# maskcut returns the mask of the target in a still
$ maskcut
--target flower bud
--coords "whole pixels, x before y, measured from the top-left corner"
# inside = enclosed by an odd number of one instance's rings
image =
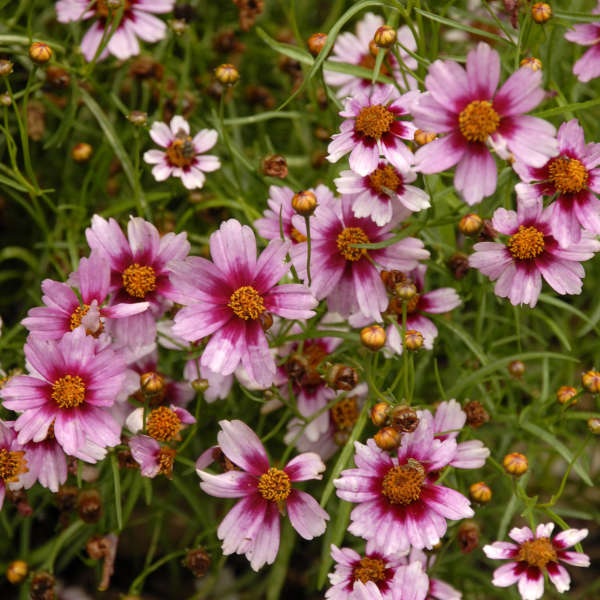
[[[261,166],[262,173],[267,176],[276,177],[282,179],[286,178],[288,174],[287,162],[284,156],[275,154],[275,155],[266,156],[262,161]]]
[[[373,326],[368,326],[362,329],[360,333],[360,340],[363,345],[370,350],[375,351],[379,350],[385,345],[386,339],[386,333],[384,328],[378,325],[371,325]]]
[[[592,393],[600,393],[600,372],[591,370],[582,375],[582,383],[586,390]]]
[[[465,215],[460,219],[458,227],[461,232],[462,233],[467,236],[472,236],[477,235],[482,228],[484,223],[482,218],[479,215],[472,213]]]
[[[202,548],[197,548],[189,550],[182,563],[182,564],[191,571],[196,578],[201,578],[205,576],[210,567],[211,559],[207,552]]]
[[[215,70],[215,74],[216,78],[221,84],[231,86],[235,84],[240,78],[239,70],[232,64],[226,63],[218,66]]]
[[[404,335],[404,339],[405,345],[407,350],[412,351],[416,351],[420,349],[423,345],[424,340],[422,334],[415,330],[407,330]]]
[[[466,423],[474,429],[478,428],[485,423],[489,422],[490,418],[489,415],[481,403],[477,401],[469,401],[463,408],[464,411],[467,417]]]
[[[316,57],[323,49],[325,47],[327,40],[327,34],[323,33],[313,33],[309,38],[307,42],[308,48],[311,54]]]
[[[380,427],[386,423],[391,407],[387,402],[379,402],[373,406],[370,412],[370,416],[372,421],[375,426]]]
[[[514,452],[509,454],[504,457],[503,462],[503,466],[507,473],[516,476],[520,476],[524,474],[528,469],[528,460],[524,454]]]
[[[80,517],[84,522],[89,524],[97,522],[102,515],[102,500],[100,494],[95,490],[82,491],[79,496],[78,503],[78,513]]]
[[[394,294],[399,298],[405,301],[409,301],[413,299],[417,293],[417,289],[415,284],[411,280],[406,280],[400,283],[399,283],[394,286]]]
[[[272,313],[268,312],[269,311],[265,311],[259,316],[259,320],[261,324],[263,331],[268,331],[272,326],[274,322],[273,316]]]
[[[542,69],[542,64],[541,60],[535,57],[527,57],[522,59],[520,63],[520,67],[525,67],[529,68],[534,71],[538,71]]]
[[[482,504],[486,503],[490,501],[492,497],[492,491],[486,483],[482,481],[472,484],[469,488],[469,494],[472,500]]]
[[[531,15],[534,21],[539,24],[543,24],[547,22],[552,16],[552,10],[550,5],[546,3],[542,2],[536,2],[531,9]]]
[[[588,419],[587,424],[589,429],[592,434],[596,435],[600,435],[600,418],[596,417],[591,417],[593,418]]]
[[[169,22],[169,24],[172,30],[176,35],[181,36],[186,30],[188,25],[185,19],[174,19]]]
[[[573,398],[578,394],[577,389],[573,387],[569,386],[562,386],[557,390],[556,395],[557,399],[560,404],[566,404]],[[577,401],[573,402],[576,403]]]
[[[62,68],[54,65],[50,65],[46,70],[46,79],[49,85],[55,88],[62,89],[68,88],[71,80],[69,72]]]
[[[389,416],[390,423],[393,428],[401,432],[410,433],[416,430],[419,424],[419,420],[416,410],[408,406],[400,405],[402,406],[396,406],[391,409]]]
[[[376,44],[374,40],[372,39],[369,43],[369,50],[372,57],[376,58],[379,52],[379,48]]]
[[[208,379],[198,378],[194,379],[191,383],[193,389],[197,392],[204,392],[208,389],[209,385]]]
[[[13,72],[13,68],[14,64],[10,61],[5,59],[0,59],[0,77],[5,77],[9,75]]]
[[[465,276],[469,269],[469,264],[467,256],[463,254],[459,253],[455,253],[448,261],[448,266],[453,273],[456,280],[462,279]]]
[[[295,194],[292,199],[292,208],[300,215],[306,217],[312,215],[317,206],[317,201],[316,196],[311,190],[304,190]]]
[[[376,30],[374,35],[373,40],[378,47],[383,48],[389,48],[395,44],[397,38],[397,34],[395,29],[386,25],[383,25]]]
[[[519,378],[525,373],[526,369],[525,364],[519,360],[515,360],[510,363],[508,367],[510,374],[518,378]]]
[[[22,582],[26,577],[28,573],[28,565],[25,561],[21,560],[15,560],[8,565],[6,572],[6,577],[11,584],[18,584]]]
[[[4,94],[0,94],[0,105],[8,107],[12,105],[12,100],[10,94],[6,93],[2,93]]]
[[[34,62],[38,64],[43,64],[48,62],[51,58],[53,53],[51,48],[46,43],[40,42],[33,42],[30,46],[28,51],[30,59]]]
[[[152,371],[140,375],[140,388],[146,396],[155,396],[163,392],[165,388],[165,381],[163,376],[158,373]]]
[[[55,592],[55,581],[53,576],[46,572],[39,572],[33,575],[30,586],[30,600],[55,600],[56,597]]]
[[[402,434],[392,427],[384,427],[377,432],[374,437],[374,441],[379,448],[386,451],[390,451],[398,448],[401,442]]]
[[[92,154],[93,150],[91,145],[87,143],[83,142],[75,145],[72,151],[72,157],[76,162],[81,163],[87,162],[90,158]]]
[[[333,364],[327,371],[325,380],[330,387],[336,390],[343,390],[348,391],[353,389],[358,384],[359,380],[358,373],[354,368],[340,364]]]
[[[465,520],[460,526],[457,534],[457,538],[460,548],[461,553],[468,554],[477,548],[479,544],[480,532],[480,527],[474,520]]]
[[[433,141],[438,135],[434,132],[430,132],[419,129],[417,129],[414,134],[414,140],[417,145],[423,146]]]
[[[146,125],[148,116],[146,112],[134,110],[128,115],[128,119],[132,124],[136,126],[141,127]]]

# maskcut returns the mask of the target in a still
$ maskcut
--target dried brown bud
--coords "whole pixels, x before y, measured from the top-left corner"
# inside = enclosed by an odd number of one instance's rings
[[[102,500],[100,494],[95,490],[88,490],[80,493],[78,501],[78,514],[83,521],[88,524],[97,522],[102,515]]]
[[[524,454],[514,452],[516,453],[511,453],[505,456],[503,460],[503,465],[507,473],[516,476],[520,476],[524,474],[528,469],[528,460]]]
[[[221,84],[229,86],[234,85],[240,79],[240,75],[238,69],[232,64],[226,63],[218,66],[215,70],[215,77]]]
[[[386,451],[390,451],[398,448],[401,442],[402,436],[401,432],[391,427],[384,427],[377,432],[374,437],[374,441],[379,448]]]
[[[43,103],[36,100],[33,100],[28,103],[26,115],[27,119],[27,129],[29,137],[35,141],[39,141],[44,135],[46,128],[45,118],[46,112],[46,108]]]
[[[587,424],[589,429],[592,434],[596,435],[600,435],[600,418],[596,417],[592,417],[588,419]]]
[[[4,59],[0,59],[0,77],[6,77],[11,74],[12,74],[14,65],[11,61]]]
[[[391,407],[387,402],[379,402],[373,406],[370,412],[370,416],[372,421],[375,426],[380,427],[386,423]]]
[[[402,283],[407,280],[406,276],[403,272],[396,270],[392,270],[388,271],[384,270],[380,272],[380,276],[389,293],[395,293],[396,285]]]
[[[526,370],[526,366],[523,362],[519,360],[515,360],[510,363],[508,367],[510,374],[516,377],[519,378],[524,374]]]
[[[74,510],[77,504],[77,499],[79,492],[78,488],[74,486],[61,486],[55,496],[55,498],[59,511],[66,512]]]
[[[313,214],[317,206],[317,199],[315,193],[309,190],[304,190],[295,194],[292,199],[292,207],[299,215],[307,217]]]
[[[469,266],[468,257],[463,254],[456,253],[449,259],[448,264],[449,269],[453,272],[455,279],[459,280],[463,278],[469,270]]]
[[[213,49],[218,52],[224,54],[235,52],[240,52],[245,50],[245,46],[236,39],[234,29],[228,29],[220,32],[213,40]]]
[[[419,332],[415,330],[407,330],[404,335],[404,340],[406,349],[410,351],[416,351],[420,349],[423,345],[423,335]]]
[[[460,524],[457,536],[458,542],[460,547],[460,551],[464,554],[468,554],[477,548],[479,544],[480,532],[480,527],[474,520],[467,520]]]
[[[161,374],[152,371],[140,375],[140,387],[142,391],[146,396],[153,397],[161,394],[165,389],[165,379]]]
[[[376,30],[374,35],[373,40],[376,45],[381,48],[389,48],[395,44],[397,38],[397,34],[395,29],[386,25],[383,25]]]
[[[586,390],[592,393],[600,393],[600,372],[594,370],[590,370],[582,375],[582,384]]]
[[[205,576],[210,567],[211,559],[207,552],[202,548],[197,548],[195,549],[189,550],[182,564],[191,571],[196,578],[201,578]]]
[[[567,386],[562,386],[557,390],[556,395],[558,402],[562,404],[566,404],[573,398],[578,394],[577,389],[573,387]],[[576,401],[572,404],[574,404],[578,401]]]
[[[393,428],[401,432],[408,433],[415,431],[419,424],[419,419],[416,410],[412,407],[401,405],[403,406],[396,406],[392,408],[389,414],[390,423]]]
[[[542,63],[540,59],[533,57],[529,57],[522,59],[520,63],[520,67],[525,67],[529,68],[534,71],[538,71],[542,69]]]
[[[51,59],[53,53],[51,48],[46,43],[40,42],[33,42],[30,46],[28,51],[30,59],[34,62],[38,64],[43,64],[47,62]]]
[[[360,333],[360,340],[363,345],[370,350],[375,351],[379,350],[385,345],[386,339],[386,333],[384,328],[379,325],[371,325],[363,328]]]
[[[486,503],[490,501],[492,497],[492,492],[488,485],[484,482],[479,482],[472,484],[469,488],[469,493],[471,498],[475,501],[482,504]]]
[[[134,59],[130,67],[130,75],[138,79],[154,79],[158,81],[162,80],[164,72],[164,67],[150,56],[140,56]]]
[[[264,0],[232,0],[238,6],[240,27],[244,31],[248,31],[254,24],[257,16],[263,12],[264,8]]]
[[[134,110],[128,115],[128,119],[133,125],[141,127],[147,124],[148,115],[146,112]]]
[[[219,446],[213,449],[212,454],[213,460],[219,464],[224,472],[232,471],[236,469],[235,465],[227,458]]]
[[[327,34],[323,33],[313,33],[309,38],[307,42],[308,47],[311,54],[316,57],[322,50],[325,46],[327,41]]]
[[[417,145],[423,146],[433,141],[438,135],[434,132],[430,132],[419,129],[417,129],[414,134],[414,138],[413,138]]]
[[[547,22],[552,16],[552,10],[550,5],[546,3],[542,2],[537,2],[532,6],[531,11],[531,15],[534,21],[539,24],[543,24]]]
[[[348,391],[351,390],[358,385],[359,379],[357,371],[354,368],[340,364],[333,364],[328,370],[326,374],[326,381],[329,386],[330,387],[336,390],[344,390]]]
[[[169,22],[169,24],[172,30],[175,34],[179,36],[183,35],[187,29],[188,25],[185,19],[174,19]]]
[[[192,5],[188,3],[178,4],[174,7],[173,11],[175,18],[179,19],[183,19],[188,22],[193,21],[196,17],[196,10]]]
[[[84,163],[88,161],[91,157],[93,150],[91,145],[87,143],[83,142],[75,145],[72,151],[72,159],[79,163]]]
[[[34,574],[31,581],[30,590],[30,596],[31,600],[55,600],[56,596],[55,591],[55,581],[53,576],[46,572],[39,572]]]
[[[261,106],[267,109],[272,109],[275,105],[276,102],[273,96],[267,87],[259,85],[251,85],[246,88],[244,94],[246,101],[253,106]]]
[[[54,65],[50,65],[46,70],[46,80],[48,84],[55,88],[62,89],[69,87],[70,83],[70,74],[64,69]]]
[[[460,219],[458,227],[461,232],[462,233],[467,236],[472,236],[476,235],[480,232],[483,227],[484,221],[479,215],[472,213],[469,214],[465,215]]]
[[[262,160],[261,170],[264,175],[283,179],[287,177],[288,173],[287,161],[284,156],[275,154],[277,155],[269,155]]]
[[[6,572],[6,577],[11,584],[16,584],[20,583],[27,577],[28,571],[28,565],[25,561],[21,560],[15,560],[8,565]]]
[[[121,469],[130,469],[134,470],[139,468],[139,464],[135,460],[132,455],[128,447],[127,449],[118,450],[117,457],[120,470]]]
[[[488,422],[491,418],[483,406],[479,401],[469,401],[463,408],[464,411],[467,417],[466,423],[474,429],[475,429]]]

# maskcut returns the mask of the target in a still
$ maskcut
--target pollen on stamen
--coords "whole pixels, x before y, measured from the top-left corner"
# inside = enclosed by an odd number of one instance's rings
[[[377,168],[374,172],[367,176],[370,185],[377,194],[386,196],[390,193],[398,193],[403,184],[402,177],[392,165],[385,165],[385,166]]]
[[[25,473],[29,470],[26,466],[27,462],[24,458],[25,453],[22,451],[10,451],[3,447],[0,451],[0,479],[7,483],[16,482],[18,481],[20,475]]]
[[[571,194],[578,193],[585,189],[589,176],[587,169],[579,160],[561,156],[550,160],[548,168],[550,179],[558,191],[563,194]]]
[[[360,581],[364,584],[370,581],[376,583],[384,581],[387,578],[386,573],[386,563],[381,559],[370,557],[363,557],[354,568],[352,574],[353,581]]]
[[[176,450],[172,448],[164,446],[160,448],[158,455],[157,460],[159,467],[159,473],[164,475],[169,478],[173,477],[172,476],[173,465],[176,454]]]
[[[491,102],[483,100],[477,100],[471,102],[466,108],[462,110],[459,116],[459,125],[461,133],[468,141],[475,142],[483,142],[498,129],[500,122],[500,117],[493,107]]]
[[[387,472],[382,481],[381,490],[382,495],[392,504],[398,504],[406,506],[418,500],[421,496],[421,492],[425,477],[425,471],[421,464],[414,460],[412,460],[403,465],[393,467]]]
[[[147,434],[158,441],[169,441],[177,438],[182,425],[181,420],[175,412],[166,406],[160,406],[149,413],[146,423]]]
[[[60,408],[76,408],[84,402],[86,389],[85,383],[81,377],[76,375],[66,375],[53,382],[51,397]]]
[[[341,255],[347,260],[354,262],[358,261],[367,254],[367,249],[353,247],[354,244],[368,244],[370,240],[362,229],[358,227],[351,227],[349,228],[345,228],[338,236],[336,241],[337,247]]]
[[[530,565],[543,570],[549,562],[557,562],[558,559],[556,550],[548,538],[538,538],[538,539],[527,541],[520,546],[517,556],[517,560],[526,562]]]
[[[153,292],[156,288],[156,275],[154,269],[150,266],[133,263],[126,268],[122,274],[122,280],[124,288],[129,295],[135,298],[143,299],[148,293]]]
[[[544,251],[545,247],[544,234],[533,226],[527,227],[521,225],[517,233],[509,238],[507,245],[513,257],[522,260],[528,260],[533,259],[541,255]]]
[[[377,140],[390,130],[391,126],[395,120],[395,115],[383,105],[364,106],[361,110],[355,121],[355,130],[363,135]]]
[[[268,471],[260,476],[258,484],[258,489],[264,499],[275,502],[281,502],[289,496],[291,492],[291,483],[288,475],[283,471],[272,466]]]
[[[90,305],[84,304],[77,307],[71,315],[70,320],[70,330],[72,331],[81,325],[83,317],[87,314],[90,308]],[[95,331],[91,331],[86,328],[86,334],[91,335],[96,338],[103,332],[104,328],[104,323],[100,320],[98,329]]]
[[[251,286],[242,286],[236,290],[231,294],[229,303],[226,305],[240,318],[246,320],[252,319],[253,320],[258,319],[266,309],[262,296]]]

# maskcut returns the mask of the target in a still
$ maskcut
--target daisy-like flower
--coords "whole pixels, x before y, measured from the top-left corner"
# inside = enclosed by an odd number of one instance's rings
[[[415,157],[417,171],[428,174],[445,171],[458,163],[453,184],[469,205],[476,204],[496,190],[497,168],[495,160],[487,146],[488,141],[496,148],[506,148],[515,158],[535,167],[541,167],[557,153],[556,130],[549,122],[525,114],[538,105],[544,99],[544,91],[541,87],[542,72],[525,67],[519,69],[497,90],[500,74],[500,61],[498,53],[483,42],[468,54],[466,70],[454,61],[436,60],[430,67],[425,82],[429,93],[421,96],[412,111],[416,126],[424,130],[445,134],[420,148]]]
[[[19,443],[24,444],[30,441],[39,442],[47,438],[49,429],[53,424],[55,439],[67,454],[72,455],[83,449],[89,441],[103,448],[117,445],[120,440],[120,427],[106,408],[112,406],[120,393],[126,377],[125,367],[121,356],[113,351],[110,346],[98,342],[91,336],[87,336],[83,328],[77,328],[72,332],[65,334],[60,341],[38,339],[31,336],[23,348],[32,375],[13,376],[0,392],[4,407],[21,413],[14,426],[18,434]]]
[[[508,559],[510,562],[496,569],[492,583],[499,587],[507,587],[516,583],[523,600],[536,600],[542,597],[544,590],[544,573],[547,573],[550,580],[561,594],[570,589],[570,575],[560,562],[587,568],[591,562],[586,554],[565,550],[588,536],[588,529],[567,529],[551,538],[554,523],[538,524],[534,535],[531,529],[527,527],[512,529],[508,534],[516,543],[498,541],[482,548],[488,558],[497,559]]]
[[[350,548],[338,548],[332,544],[331,549],[331,556],[336,562],[334,572],[329,574],[329,580],[332,585],[325,594],[325,598],[329,600],[409,600],[425,600],[429,586],[429,577],[424,573],[421,563],[417,561],[406,564],[406,559],[389,556],[376,552],[368,553],[362,556]]]
[[[370,249],[354,247],[355,244],[364,244],[381,242],[393,236],[391,229],[396,224],[392,221],[383,227],[377,226],[370,218],[356,218],[352,210],[352,200],[346,196],[339,201],[319,206],[310,221],[312,247],[311,252],[311,290],[318,300],[327,298],[329,310],[347,316],[357,311],[375,321],[381,321],[381,314],[388,306],[387,294],[375,263],[383,268],[409,271],[417,266],[417,261],[430,257],[421,240],[408,237],[382,249]],[[307,248],[305,242],[291,247],[290,255],[299,276],[307,282]]]
[[[187,341],[196,341],[213,334],[201,357],[201,365],[223,375],[230,375],[241,364],[246,370],[249,377],[260,385],[266,387],[270,386],[276,374],[276,366],[263,329],[262,320],[267,312],[289,319],[306,319],[313,316],[317,302],[306,288],[298,284],[277,284],[290,269],[290,263],[284,262],[291,243],[273,239],[258,258],[254,231],[233,218],[222,223],[220,228],[210,236],[210,249],[213,262],[199,257],[192,257],[173,264],[171,278],[173,290],[169,297],[185,306],[176,314],[173,332]]]
[[[314,479],[321,479],[326,466],[316,454],[304,453],[294,458],[282,469],[271,467],[264,447],[254,432],[240,420],[229,421],[223,420],[219,422],[221,429],[217,436],[219,448],[231,462],[242,470],[232,470],[217,476],[200,469],[196,472],[202,480],[201,487],[207,494],[222,498],[242,498],[229,512],[218,528],[217,535],[223,543],[223,554],[228,555],[234,553],[246,555],[255,571],[264,565],[273,563],[278,552],[280,533],[280,512],[286,511],[295,530],[305,539],[311,539],[324,533],[329,516],[308,493],[292,488],[292,483]]]
[[[282,238],[293,243],[306,242],[306,235],[294,227],[295,220],[304,221],[303,217],[299,216],[291,205],[294,193],[289,187],[272,185],[269,189],[269,197],[267,201],[269,208],[265,210],[262,217],[253,223],[260,236],[268,240],[278,240]],[[324,185],[319,185],[315,189],[311,188],[307,191],[315,193],[317,205],[334,201],[333,193]]]
[[[152,438],[160,442],[181,441],[180,431],[187,425],[196,423],[196,420],[187,410],[172,404],[169,406],[160,406],[148,412],[145,425],[146,432]],[[132,411],[126,420],[125,426],[133,433],[136,434],[144,429],[144,407],[138,407]]]
[[[134,460],[140,465],[141,474],[145,477],[153,478],[160,474],[164,475],[168,478],[172,478],[172,473],[173,465],[176,454],[176,450],[166,445],[162,445],[155,439],[146,435],[138,435],[129,439],[128,443]]]
[[[172,176],[181,178],[183,185],[188,189],[200,188],[204,185],[205,179],[204,172],[211,172],[219,169],[221,165],[219,158],[214,155],[203,154],[216,144],[218,135],[216,130],[206,129],[201,130],[192,138],[190,134],[190,125],[182,116],[174,116],[168,125],[162,122],[155,122],[150,129],[150,136],[154,142],[166,150],[149,150],[144,153],[144,159],[146,163],[155,165],[152,170],[152,174],[157,181],[163,181]]]
[[[390,222],[395,214],[398,220],[403,220],[412,212],[417,212],[430,207],[429,197],[426,192],[410,184],[415,181],[417,175],[413,168],[407,167],[403,169],[398,168],[386,161],[380,161],[376,169],[368,175],[362,176],[351,170],[342,171],[339,178],[334,180],[338,191],[351,197],[353,201],[353,212],[356,217],[370,217],[378,226],[383,226]]]
[[[393,458],[378,448],[371,438],[365,445],[355,441],[356,453],[354,459],[357,468],[344,470],[339,479],[334,480],[338,496],[346,501],[358,503],[351,513],[351,524],[347,531],[368,540],[367,551],[377,550],[388,555],[408,551],[411,545],[418,549],[434,547],[447,530],[446,518],[454,520],[472,517],[474,513],[467,498],[455,490],[436,484],[437,472],[451,462],[456,454],[456,442],[452,437],[442,441],[435,438],[431,414],[425,411],[420,414],[420,423],[414,432],[403,435],[397,456]]]
[[[127,229],[128,237],[126,238],[117,222],[112,218],[108,220],[94,214],[91,228],[86,229],[86,237],[89,245],[95,252],[99,252],[110,267],[111,282],[110,291],[114,292],[110,304],[127,303],[131,304],[150,303],[150,309],[139,314],[112,321],[110,331],[117,339],[125,342],[130,346],[139,346],[154,342],[156,335],[156,327],[155,320],[163,314],[167,304],[165,296],[172,288],[169,278],[169,265],[171,261],[184,259],[191,249],[185,233],[176,234],[170,233],[160,237],[157,229],[150,223],[139,217],[131,217]]]
[[[495,211],[492,221],[493,229],[509,237],[506,243],[492,242],[481,242],[474,245],[475,253],[469,257],[469,265],[479,270],[496,282],[494,290],[498,297],[507,297],[513,305],[526,304],[533,308],[536,304],[541,290],[542,278],[559,294],[580,294],[582,287],[582,282],[585,272],[580,262],[588,260],[600,249],[600,244],[591,233],[582,232],[580,242],[565,249],[561,249],[551,230],[552,204],[544,210],[541,198],[529,200],[518,199],[517,212],[500,208]]]
[[[600,144],[594,143],[585,144],[583,129],[575,118],[560,126],[557,137],[559,156],[552,158],[543,166],[539,168],[530,167],[518,160],[512,165],[524,182],[516,186],[517,194],[524,198],[533,198],[543,196],[556,196],[550,222],[553,235],[563,248],[580,241],[582,227],[596,234],[600,234],[600,202],[595,194],[600,192],[600,169],[596,168],[600,163]]]
[[[22,476],[28,472],[27,461],[25,457],[25,451],[21,444],[18,443],[10,422],[4,422],[0,420],[0,511],[2,508],[7,488],[11,490],[23,487]]]
[[[565,37],[567,40],[580,45],[589,47],[580,59],[576,61],[573,67],[573,72],[581,82],[587,82],[600,76],[600,18],[598,23],[587,23],[574,25],[573,28],[565,33]],[[590,11],[594,14],[600,14],[600,0],[594,10]]]
[[[371,50],[374,35],[377,29],[385,24],[382,17],[369,12],[356,25],[356,35],[349,32],[341,33],[337,38],[330,57],[329,61],[347,63],[373,70],[376,62],[376,57]],[[338,87],[337,95],[341,98],[363,92],[368,92],[372,90],[372,78],[362,78],[343,73],[339,73],[324,69],[325,83],[334,87]],[[402,89],[416,89],[416,80],[408,73],[402,71],[393,53],[387,53],[385,61],[381,66],[380,74],[395,79]],[[400,57],[405,68],[412,71],[417,68],[417,61],[405,52],[404,48],[413,52],[417,49],[416,41],[409,27],[405,25],[397,30],[397,40],[403,47],[399,46]],[[376,83],[375,88],[381,88],[384,84]]]
[[[139,38],[147,42],[154,43],[165,38],[167,29],[165,23],[152,15],[172,12],[176,0],[124,0],[123,14],[118,26],[100,55],[99,60],[105,59],[110,53],[122,61],[140,53]],[[96,19],[81,41],[81,50],[83,55],[88,62],[94,58],[98,50],[106,28],[110,31],[113,25],[112,20],[120,9],[110,9],[108,0],[59,0],[56,4],[57,20],[62,23],[92,19]],[[107,23],[110,17],[111,21]]]
[[[380,161],[380,154],[384,155],[387,160],[398,169],[405,170],[412,164],[414,158],[411,151],[402,140],[413,140],[415,128],[414,123],[400,119],[408,117],[420,92],[408,92],[394,100],[394,87],[389,85],[373,90],[370,95],[362,93],[345,100],[344,109],[338,114],[345,118],[340,127],[340,133],[334,134],[328,148],[328,160],[333,164],[349,153],[350,168],[361,176],[367,175],[376,169]]]
[[[71,331],[83,324],[87,334],[97,337],[103,332],[106,319],[115,319],[129,317],[146,311],[150,306],[148,302],[131,303],[117,303],[110,306],[101,306],[108,298],[111,276],[109,263],[99,253],[93,253],[90,257],[81,259],[77,272],[72,275],[72,280],[76,281],[81,295],[81,301],[68,284],[46,279],[41,283],[44,294],[42,300],[45,306],[32,308],[22,323],[36,338],[58,340],[66,333]]]

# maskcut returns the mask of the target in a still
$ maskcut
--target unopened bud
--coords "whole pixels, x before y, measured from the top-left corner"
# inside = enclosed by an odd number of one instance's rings
[[[311,54],[316,57],[323,49],[325,47],[327,40],[327,34],[323,33],[313,33],[309,38],[307,42],[308,47]]]
[[[92,154],[93,150],[91,145],[87,143],[83,142],[75,145],[72,151],[72,157],[76,162],[81,163],[87,162],[90,158]]]
[[[515,360],[510,363],[508,367],[510,374],[518,378],[522,376],[526,372],[526,367],[523,362],[519,360]]]
[[[600,393],[600,372],[591,370],[582,375],[582,383],[586,390],[592,393]]]
[[[399,447],[401,442],[402,436],[401,432],[398,431],[392,427],[384,427],[377,432],[374,437],[374,441],[379,448],[386,451],[390,451]]]
[[[261,168],[263,174],[267,176],[276,177],[282,179],[288,176],[288,171],[287,162],[284,156],[276,154],[265,157],[262,161]]]
[[[464,554],[468,554],[477,548],[479,544],[480,534],[480,527],[474,520],[465,520],[460,526],[457,535],[458,543],[459,541],[460,551]]]
[[[363,345],[370,350],[375,351],[379,350],[385,345],[386,339],[386,333],[384,328],[379,325],[371,325],[373,326],[368,326],[362,329],[360,333],[360,340]]]
[[[400,283],[399,283],[394,286],[394,294],[399,298],[405,301],[409,301],[413,299],[417,293],[417,287],[411,280],[406,280]]]
[[[10,94],[6,93],[2,93],[1,95],[0,93],[0,105],[8,107],[12,105],[12,100]]]
[[[268,312],[269,311],[265,311],[259,316],[259,320],[261,324],[263,331],[268,331],[272,326],[274,322],[273,316],[272,313]]]
[[[46,572],[39,572],[33,575],[30,586],[30,600],[55,600],[56,597],[55,592],[55,581],[53,576]]]
[[[411,407],[402,405],[404,406],[396,406],[391,409],[389,416],[390,423],[393,428],[401,432],[410,433],[416,430],[419,424],[419,418],[415,409]]]
[[[379,48],[373,39],[369,42],[369,51],[371,55],[375,58],[376,58],[379,52]]]
[[[546,3],[542,2],[537,2],[532,6],[531,11],[531,15],[534,21],[539,24],[543,24],[547,22],[552,16],[552,10],[550,5]]]
[[[28,573],[28,565],[25,561],[21,560],[15,560],[8,565],[6,572],[6,577],[11,584],[17,584],[22,582],[26,577]]]
[[[529,57],[522,59],[520,63],[520,67],[525,67],[529,68],[534,71],[538,71],[542,69],[542,64],[541,60],[535,57]]]
[[[326,381],[329,386],[330,387],[336,390],[344,390],[348,391],[354,389],[359,381],[358,373],[354,368],[340,364],[335,364],[330,366],[326,374]]]
[[[172,19],[169,24],[172,30],[176,35],[181,36],[186,31],[187,27],[187,22],[183,19]]]
[[[458,227],[461,232],[462,233],[467,236],[473,236],[479,233],[482,228],[484,223],[482,218],[479,215],[472,213],[465,215],[460,219]]]
[[[528,460],[526,456],[520,453],[511,453],[505,456],[503,460],[503,465],[506,472],[512,475],[516,476],[520,476],[524,474],[528,469]]]
[[[592,434],[596,435],[600,435],[600,418],[596,417],[591,417],[593,418],[588,419],[587,424],[589,429]]]
[[[300,216],[311,216],[317,207],[317,202],[316,195],[311,190],[304,190],[295,194],[292,199],[292,207]]]
[[[397,38],[397,34],[395,29],[386,25],[383,25],[376,30],[374,35],[373,40],[378,47],[383,48],[389,48],[395,44]]]
[[[5,77],[9,75],[13,72],[13,62],[10,61],[5,59],[0,59],[0,77]]]
[[[54,65],[49,65],[46,70],[46,79],[48,83],[52,86],[56,88],[63,89],[69,87],[71,79],[69,72],[62,68]]]
[[[221,84],[230,86],[235,84],[240,78],[239,70],[233,65],[228,63],[219,65],[215,70],[215,77]]]
[[[489,415],[481,403],[477,401],[469,401],[463,408],[464,411],[467,417],[466,423],[470,426],[475,429],[488,422],[490,419]]]
[[[472,484],[469,488],[469,494],[472,499],[477,502],[482,504],[486,503],[490,501],[492,497],[492,492],[488,485],[484,482],[479,482]]]
[[[560,404],[566,404],[573,398],[577,395],[577,389],[573,387],[569,386],[561,386],[556,393],[556,398]]]
[[[134,125],[140,127],[145,126],[147,123],[148,116],[146,112],[134,110],[127,117],[130,122]]]
[[[160,374],[153,371],[140,375],[140,385],[141,389],[146,396],[156,396],[163,392],[165,388],[165,382],[164,377]]]
[[[407,330],[404,335],[404,340],[406,348],[411,351],[416,351],[420,349],[423,345],[423,335],[419,331],[413,330]]]
[[[208,379],[198,378],[194,379],[191,383],[193,389],[197,392],[204,392],[208,389],[209,385]]]
[[[413,138],[417,145],[423,146],[431,142],[436,138],[437,134],[434,132],[430,132],[419,129],[417,129],[414,134],[414,138]]]
[[[28,51],[30,59],[34,62],[38,64],[43,64],[47,62],[51,59],[52,55],[52,49],[46,43],[40,42],[33,42],[30,46]]]
[[[183,565],[191,571],[196,578],[201,578],[205,576],[210,567],[211,559],[207,552],[202,548],[197,548],[188,551],[187,555],[183,561]]]
[[[387,402],[379,402],[372,407],[370,414],[371,420],[375,426],[380,427],[386,423],[391,407]]]
[[[87,490],[89,491],[84,491],[79,495],[78,506],[78,513],[80,517],[84,522],[89,524],[97,522],[102,515],[102,500],[100,494],[95,490]]]

